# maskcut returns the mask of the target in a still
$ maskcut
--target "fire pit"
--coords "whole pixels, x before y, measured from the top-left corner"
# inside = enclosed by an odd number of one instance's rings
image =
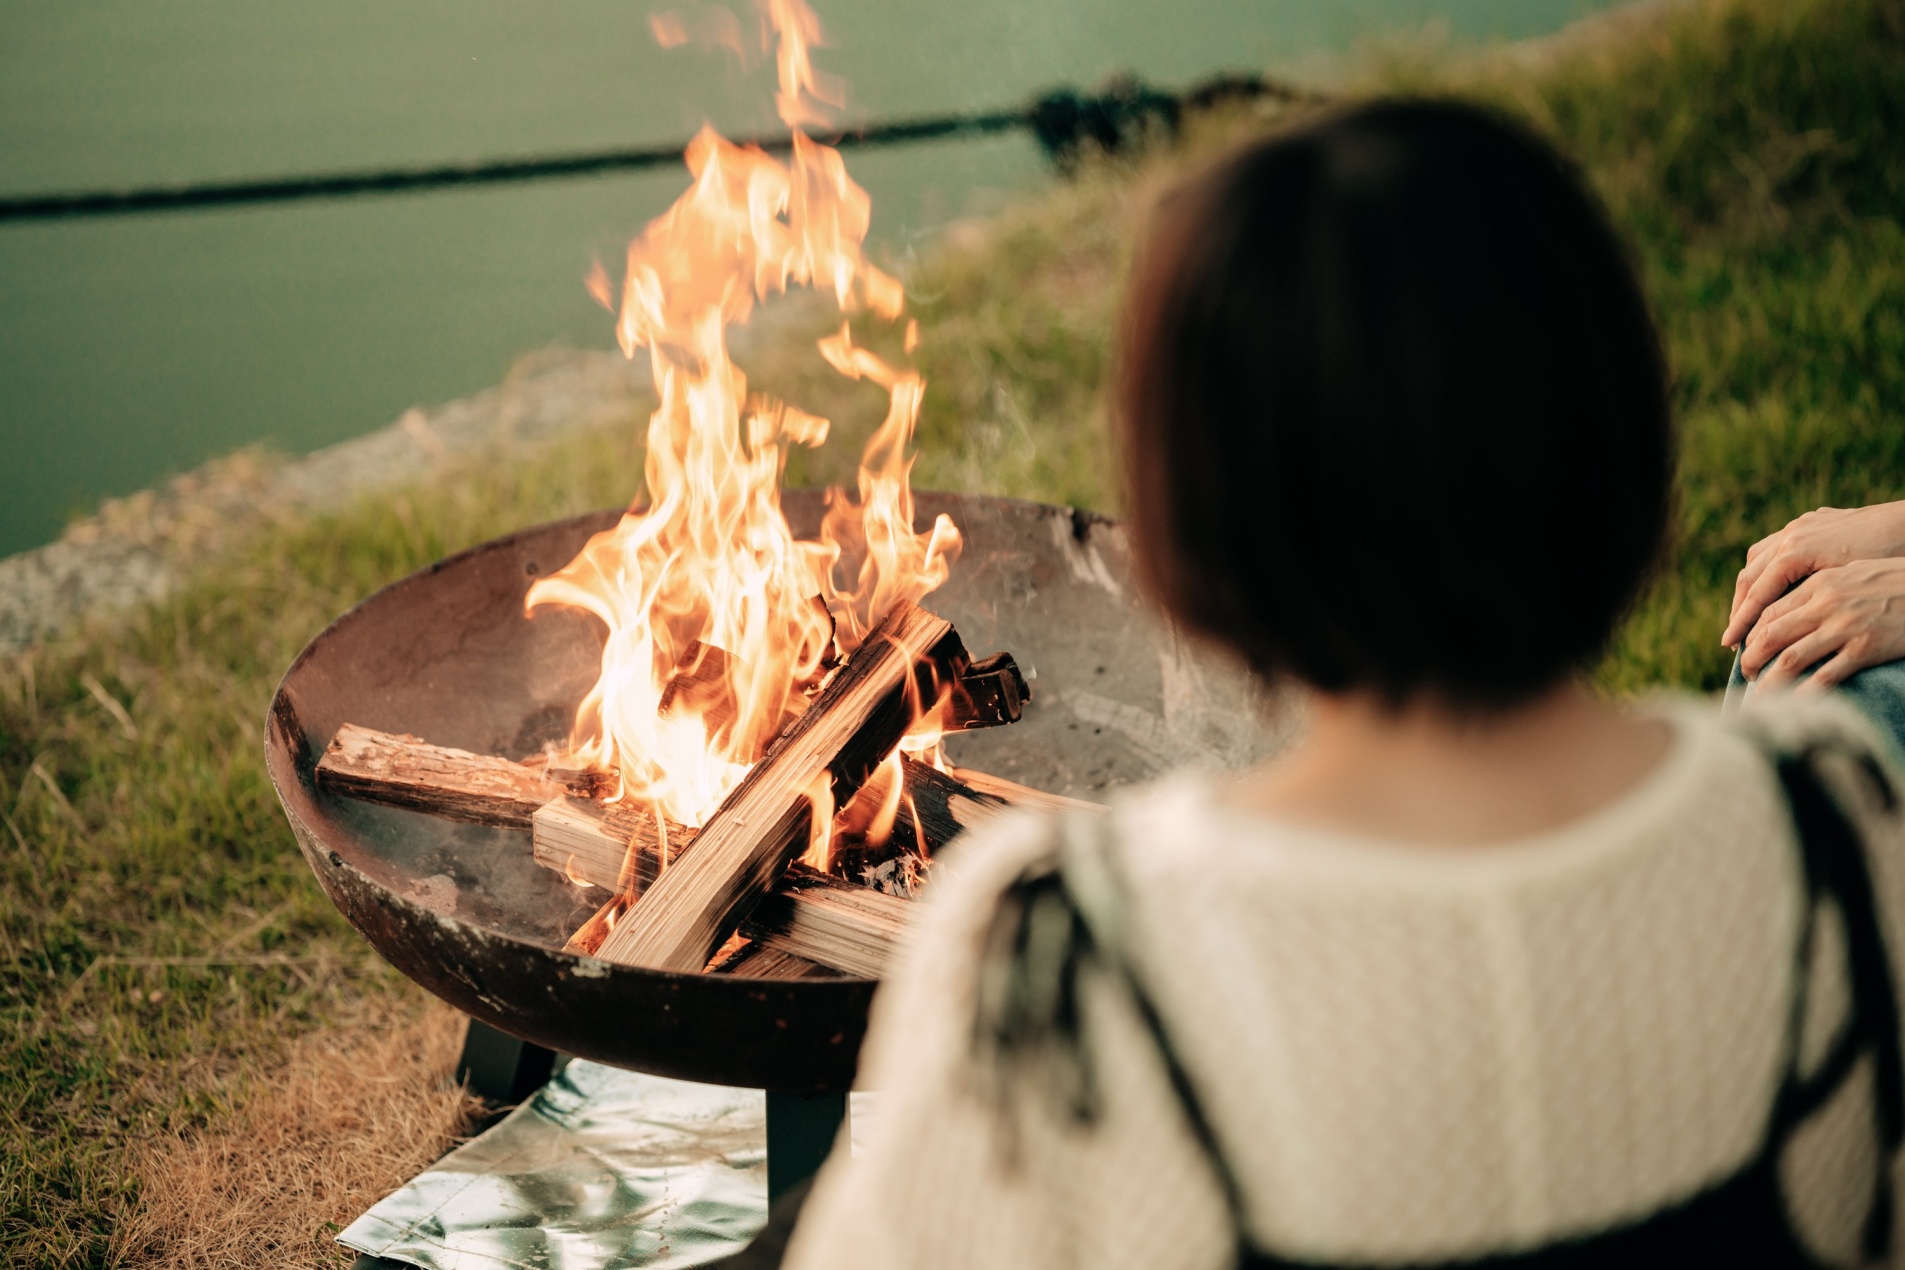
[[[906,931],[912,893],[930,882],[935,848],[1014,804],[1051,809],[1184,764],[1248,761],[1273,739],[1243,677],[1206,661],[1145,615],[1134,594],[1125,539],[1112,523],[1064,508],[911,490],[912,444],[926,382],[908,361],[922,338],[899,280],[867,258],[870,200],[809,127],[828,127],[834,88],[807,63],[819,22],[800,0],[766,0],[763,33],[776,43],[777,109],[792,134],[786,161],[703,130],[685,154],[693,185],[631,244],[619,290],[601,268],[589,280],[628,356],[647,352],[659,403],[647,426],[644,489],[629,508],[542,526],[465,552],[379,592],[320,634],[286,673],[268,716],[268,770],[311,868],[338,907],[393,965],[485,1025],[548,1050],[665,1076],[767,1089],[770,1193],[818,1166],[844,1113],[875,980]],[[842,321],[814,350],[837,373],[885,392],[886,415],[864,443],[853,491],[781,491],[789,448],[825,445],[833,423],[753,385],[731,356],[727,330],[794,285],[831,291]],[[663,43],[683,42],[678,20],[653,21]]]
[[[636,969],[564,951],[565,942],[596,905],[559,873],[535,863],[527,829],[473,825],[321,791],[316,764],[343,724],[408,733],[479,754],[526,758],[567,735],[577,704],[596,679],[604,637],[600,623],[575,612],[523,613],[526,590],[619,515],[606,512],[534,528],[457,555],[379,592],[335,622],[297,657],[273,699],[267,727],[267,766],[304,854],[332,901],[390,962],[433,993],[503,1032],[566,1054],[678,1078],[787,1091],[841,1090],[850,1085],[874,982],[852,977],[780,980]],[[1240,763],[1266,751],[1275,739],[1242,678],[1175,638],[1136,604],[1123,532],[1105,520],[1060,508],[973,496],[920,494],[920,522],[950,512],[967,538],[961,565],[927,602],[977,646],[1012,649],[1035,695],[1017,725],[948,736],[952,761],[1050,792],[1088,799],[1186,762]],[[782,506],[795,533],[813,534],[825,509],[817,492],[788,491]]]

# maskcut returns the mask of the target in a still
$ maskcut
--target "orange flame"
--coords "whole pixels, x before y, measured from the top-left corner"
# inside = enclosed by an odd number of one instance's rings
[[[750,50],[745,42],[741,22],[731,10],[716,4],[702,11],[691,33],[689,19],[678,10],[652,11],[648,17],[649,31],[658,44],[665,49],[678,48],[694,40],[706,46],[723,48],[732,53],[744,68],[751,63]]]
[[[571,762],[621,774],[619,797],[642,800],[676,823],[698,828],[828,673],[898,599],[918,600],[944,581],[961,545],[958,530],[943,514],[925,534],[914,532],[910,450],[925,381],[853,344],[848,325],[819,344],[822,356],[843,374],[878,384],[890,394],[888,415],[864,448],[855,494],[832,489],[819,541],[796,540],[783,517],[778,496],[787,446],[824,444],[829,421],[748,390],[746,376],[730,357],[726,332],[771,296],[799,284],[830,290],[844,316],[865,310],[889,322],[903,315],[903,287],[864,256],[871,200],[848,176],[839,152],[804,135],[840,94],[808,60],[821,35],[818,19],[801,0],[765,0],[766,17],[778,39],[776,108],[794,136],[785,164],[755,146],[734,146],[705,126],[686,149],[691,187],[629,246],[616,325],[626,356],[647,348],[660,403],[648,424],[644,493],[615,527],[592,538],[573,561],[530,587],[525,607],[564,606],[595,614],[608,629],[599,678],[578,709],[570,740]],[[726,653],[720,702],[662,700],[678,666],[697,641]],[[673,15],[657,15],[654,32],[665,45],[685,39],[685,25]],[[599,266],[589,279],[590,291],[612,308],[613,284]]]

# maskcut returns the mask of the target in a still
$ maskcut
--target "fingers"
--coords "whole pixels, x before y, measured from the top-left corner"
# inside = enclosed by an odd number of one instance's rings
[[[1764,568],[1763,562],[1756,564],[1751,562],[1741,570],[1736,580],[1735,590],[1730,604],[1728,623],[1723,633],[1721,644],[1726,647],[1736,647],[1751,624],[1740,621],[1741,608],[1752,585]]]
[[[1739,616],[1741,606],[1752,585],[1764,571],[1768,561],[1785,534],[1783,530],[1758,540],[1748,548],[1746,564],[1737,576],[1734,594],[1729,609],[1729,622],[1722,640],[1723,646],[1736,647],[1752,623],[1740,623]]]
[[[1759,692],[1776,691],[1789,686],[1808,668],[1841,648],[1845,640],[1844,633],[1820,627],[1789,645],[1773,659],[1755,681]]]
[[[1741,671],[1750,680],[1758,680],[1762,674],[1786,649],[1822,626],[1829,613],[1825,607],[1814,603],[1813,588],[1809,583],[1768,607],[1745,640],[1741,650]]]
[[[1859,651],[1859,641],[1849,641],[1834,655],[1819,665],[1810,678],[1795,689],[1798,694],[1823,695],[1841,684],[1853,675],[1873,664],[1878,664],[1880,658]]]
[[[1746,558],[1749,563],[1758,560],[1769,551],[1776,547],[1785,535],[1786,531],[1783,527],[1780,531],[1770,534],[1751,544],[1747,550]]]
[[[1723,646],[1737,645],[1755,625],[1764,611],[1797,583],[1808,577],[1813,571],[1812,563],[1782,549],[1774,552],[1757,565],[1749,565],[1736,585],[1736,600],[1730,620],[1722,639]],[[1747,570],[1757,570],[1756,576],[1747,578]]]

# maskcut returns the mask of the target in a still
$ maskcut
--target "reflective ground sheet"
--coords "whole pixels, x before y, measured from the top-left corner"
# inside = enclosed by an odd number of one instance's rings
[[[579,1060],[572,1062],[530,1101],[371,1209],[338,1236],[338,1242],[355,1251],[435,1270],[617,1270],[624,1267],[688,1267],[715,1261],[743,1247],[764,1223],[766,1214],[765,1099],[761,1091],[705,1085],[633,1073]]]

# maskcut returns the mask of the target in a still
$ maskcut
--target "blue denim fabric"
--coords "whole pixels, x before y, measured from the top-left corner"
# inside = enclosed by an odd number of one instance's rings
[[[1892,743],[1896,757],[1905,758],[1905,659],[1871,667],[1850,677],[1838,690],[1863,712]]]

